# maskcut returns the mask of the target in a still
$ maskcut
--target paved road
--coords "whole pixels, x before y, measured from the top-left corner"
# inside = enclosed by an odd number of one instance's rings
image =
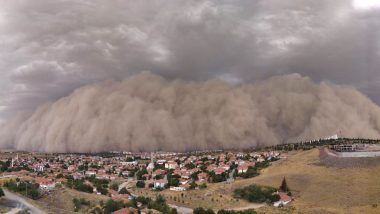
[[[32,204],[27,201],[22,197],[9,191],[5,189],[3,189],[5,194],[5,198],[7,198],[10,200],[18,202],[20,207],[17,208],[26,209],[31,213],[34,214],[47,214],[44,211],[36,207]]]

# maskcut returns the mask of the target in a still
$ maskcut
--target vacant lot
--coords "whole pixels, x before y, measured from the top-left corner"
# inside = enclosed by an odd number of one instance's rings
[[[83,198],[91,202],[91,207],[97,204],[101,201],[107,201],[110,197],[100,195],[92,194],[81,192],[75,190],[67,189],[63,189],[55,190],[53,193],[38,200],[35,202],[42,208],[50,213],[60,213],[64,214],[69,213],[74,213],[74,209],[73,200],[75,198]],[[83,207],[80,211],[80,213],[88,213],[88,207]]]

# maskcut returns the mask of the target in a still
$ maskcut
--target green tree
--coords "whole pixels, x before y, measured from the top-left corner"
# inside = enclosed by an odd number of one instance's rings
[[[118,191],[119,185],[117,183],[113,183],[110,185],[110,189],[117,191]]]
[[[136,187],[140,188],[144,188],[145,186],[145,182],[143,181],[137,181],[136,186]]]
[[[119,194],[130,194],[128,190],[124,187],[121,189],[120,188]]]
[[[282,181],[282,183],[279,189],[284,192],[290,192],[290,190],[287,184],[285,177],[284,177]]]
[[[0,188],[0,197],[1,197],[5,196],[4,192],[2,188]]]
[[[276,194],[272,194],[277,191],[276,189],[271,187],[266,186],[254,185],[256,184],[237,189],[234,192],[236,197],[242,198],[247,200],[251,202],[259,203],[268,202],[274,202],[279,200],[279,196]]]
[[[104,209],[104,213],[108,214],[120,209],[123,208],[123,203],[119,201],[115,201],[111,199],[109,200],[105,203]]]

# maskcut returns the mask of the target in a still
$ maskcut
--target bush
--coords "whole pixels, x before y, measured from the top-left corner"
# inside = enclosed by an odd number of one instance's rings
[[[4,192],[2,188],[0,188],[0,197],[1,197],[5,196]]]
[[[216,213],[212,210],[210,209],[205,210],[207,209],[201,208],[197,208],[193,210],[193,214],[214,214]]]
[[[123,203],[119,201],[115,201],[111,199],[110,199],[105,203],[104,208],[104,213],[109,214],[124,207],[124,204]]]
[[[110,188],[111,189],[117,191],[118,191],[119,185],[116,183],[111,183]]]
[[[250,178],[255,177],[259,175],[258,169],[259,168],[255,167],[250,166],[247,171],[248,172],[242,173],[240,173],[239,176],[245,178]]]
[[[145,182],[143,181],[137,181],[136,186],[136,187],[140,188],[144,188],[145,186]]]
[[[155,201],[150,200],[147,206],[150,209],[154,209],[166,214],[176,214],[177,212],[177,210],[168,206],[164,197],[160,195],[158,195]]]
[[[257,212],[253,209],[249,209],[247,210],[239,211],[223,210],[219,210],[217,214],[257,214]]]
[[[93,193],[93,187],[91,185],[87,184],[85,184],[83,180],[74,180],[73,183],[73,188],[79,191],[90,193]]]
[[[20,193],[24,195],[27,194],[26,196],[33,199],[38,199],[40,196],[40,194],[38,190],[39,189],[39,185],[34,183],[24,182],[25,181],[16,182],[12,180],[5,183],[4,186],[5,187],[10,190],[14,192]],[[27,188],[27,192],[26,190]]]
[[[130,193],[124,186],[121,190],[120,188],[119,194],[130,194]]]
[[[251,202],[259,203],[268,202],[274,202],[279,200],[279,196],[277,195],[273,195],[273,193],[277,191],[275,188],[264,186],[255,185],[251,185],[246,187],[237,189],[234,192],[236,197],[242,198],[247,200]]]
[[[199,187],[200,189],[204,189],[207,188],[207,184],[206,183],[202,183]]]
[[[79,198],[74,198],[73,201],[74,207],[74,211],[77,212],[81,209],[82,205],[88,206],[90,205],[90,201],[87,201],[83,198],[77,199]]]

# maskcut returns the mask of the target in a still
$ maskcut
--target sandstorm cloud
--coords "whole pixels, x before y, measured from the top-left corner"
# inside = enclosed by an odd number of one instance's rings
[[[274,77],[258,83],[234,86],[219,80],[215,80],[192,82],[177,80],[168,81],[161,77],[148,72],[144,72],[120,82],[109,81],[80,88],[70,95],[55,102],[42,105],[32,115],[20,115],[0,129],[0,145],[4,148],[39,151],[58,152],[95,152],[115,150],[120,151],[184,151],[214,149],[240,149],[261,147],[291,141],[314,139],[339,134],[350,137],[380,138],[380,108],[369,99],[350,87],[339,86],[324,82],[315,85],[309,78],[296,74]]]

